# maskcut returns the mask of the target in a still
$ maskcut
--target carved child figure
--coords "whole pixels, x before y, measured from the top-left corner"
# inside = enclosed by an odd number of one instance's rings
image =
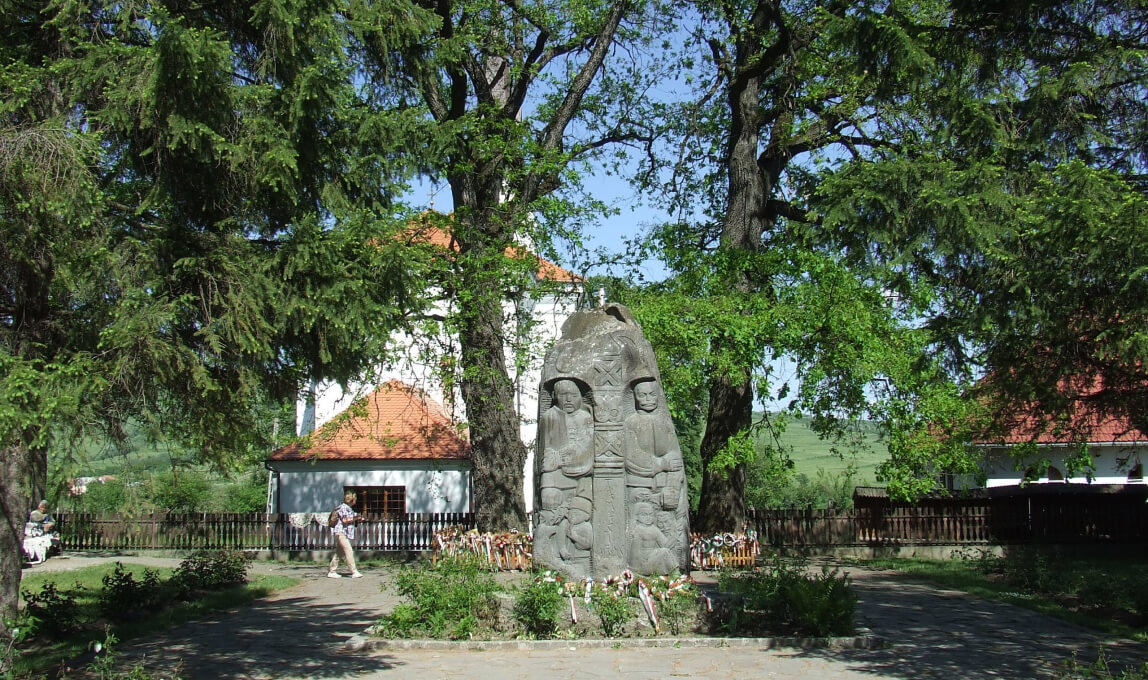
[[[644,575],[663,575],[675,572],[678,568],[678,560],[672,551],[673,541],[655,525],[654,506],[648,502],[638,502],[633,507],[635,517],[631,531],[629,563],[635,572]]]
[[[582,496],[577,496],[570,501],[566,524],[566,540],[562,546],[560,555],[565,562],[576,566],[575,572],[588,570],[593,540],[593,531],[591,523],[592,506],[590,500]]]

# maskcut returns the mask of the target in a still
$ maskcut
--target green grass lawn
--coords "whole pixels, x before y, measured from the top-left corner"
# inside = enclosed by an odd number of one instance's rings
[[[109,633],[122,642],[200,618],[211,612],[242,605],[298,583],[298,579],[271,575],[253,575],[245,585],[200,594],[187,601],[167,600],[168,605],[122,622],[107,621],[101,615],[99,601],[105,577],[113,574],[116,565],[112,563],[62,572],[30,573],[21,580],[21,606],[27,593],[42,594],[45,584],[53,584],[56,591],[75,600],[77,628],[72,632],[54,637],[43,634],[32,637],[20,645],[20,655],[15,667],[19,677],[35,677],[85,653],[94,642],[102,642]],[[174,569],[149,567],[124,561],[123,573],[130,573],[135,581],[142,582],[147,570],[157,573],[162,584],[171,577]]]

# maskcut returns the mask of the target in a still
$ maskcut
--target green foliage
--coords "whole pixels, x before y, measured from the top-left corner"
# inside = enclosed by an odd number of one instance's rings
[[[810,574],[802,561],[788,561],[776,556],[771,565],[748,571],[724,571],[719,576],[719,587],[722,592],[734,594],[737,598],[731,606],[717,609],[717,626],[736,634],[785,631],[789,634],[827,636],[853,633],[856,598],[850,587],[848,577],[825,567],[817,574]]]
[[[1074,653],[1053,676],[1054,680],[1148,680],[1148,663],[1142,662],[1138,665],[1132,664],[1114,664],[1108,657],[1102,646],[1096,658],[1092,663],[1083,663],[1078,659],[1078,655]]]
[[[846,509],[852,507],[853,500],[852,496],[857,479],[848,471],[838,474],[831,474],[819,469],[813,480],[804,474],[791,475],[787,467],[781,474],[770,474],[768,468],[763,475],[762,466],[756,462],[749,467],[746,489],[746,499],[751,506],[759,508],[809,508],[822,509],[833,508]]]
[[[564,605],[563,591],[559,582],[537,577],[518,593],[514,606],[514,616],[527,634],[539,638],[552,638],[558,630],[559,615]]]
[[[244,475],[217,488],[213,506],[223,512],[244,513],[265,512],[267,505],[267,481],[264,475],[253,473]]]
[[[172,570],[160,568],[159,602],[150,609],[141,609],[127,615],[123,622],[105,618],[100,601],[106,598],[104,580],[118,569],[146,578],[147,569],[139,564],[126,564],[85,566],[67,573],[76,583],[66,591],[55,591],[63,599],[73,599],[76,604],[76,628],[70,632],[61,632],[52,639],[40,634],[29,619],[13,623],[21,640],[15,650],[18,677],[37,677],[89,650],[94,631],[102,631],[124,640],[144,635],[200,618],[213,611],[228,610],[266,596],[269,592],[294,585],[296,580],[277,576],[255,576],[248,584],[214,591],[197,591],[187,600],[176,597]],[[22,579],[27,591],[38,592],[60,575],[52,572],[30,572]]]
[[[51,637],[66,635],[79,629],[79,610],[74,593],[58,590],[54,582],[48,582],[43,584],[39,593],[34,593],[27,590],[23,591],[27,614],[30,618],[36,634],[45,634]],[[83,587],[77,583],[76,591]]]
[[[123,563],[117,562],[113,573],[103,576],[103,588],[99,597],[99,607],[102,616],[113,621],[124,621],[130,618],[142,616],[165,601],[165,593],[162,588],[158,572],[145,568],[142,581],[136,581],[132,571],[125,571]]]
[[[95,654],[95,658],[85,669],[87,676],[96,680],[180,680],[181,667],[177,667],[158,674],[144,667],[146,660],[142,660],[126,669],[122,668],[117,651],[119,640],[113,633],[106,632],[103,642],[93,643],[92,650]]]
[[[673,596],[656,602],[658,617],[661,627],[672,635],[676,636],[689,632],[696,622],[702,606],[698,597],[687,596]]]
[[[607,637],[617,637],[623,633],[625,625],[633,619],[635,614],[632,597],[625,593],[619,594],[614,588],[595,588],[592,592],[590,605],[599,618],[603,633]]]
[[[100,482],[89,484],[85,493],[76,500],[79,508],[86,512],[103,513],[119,513],[137,505],[138,501],[135,496],[138,492],[134,489],[128,487],[123,480],[117,479],[100,483]]]
[[[170,582],[180,597],[185,599],[199,591],[224,589],[245,584],[251,559],[246,552],[235,550],[220,550],[218,551],[202,551],[182,561],[171,577]]]
[[[273,422],[307,376],[349,380],[377,361],[393,328],[422,305],[414,258],[392,235],[406,225],[406,214],[391,198],[404,190],[410,154],[393,154],[411,128],[405,113],[392,117],[382,100],[356,98],[362,81],[355,62],[345,58],[352,26],[332,3],[278,6],[249,2],[226,16],[154,3],[66,2],[33,2],[0,18],[6,40],[0,91],[0,260],[4,305],[0,313],[0,445],[74,457],[91,440],[124,441],[129,423],[142,427],[153,438],[225,471],[266,452],[274,441]],[[392,45],[415,44],[428,24],[412,12],[386,7],[386,21],[362,20]]]
[[[30,626],[26,625],[24,621],[4,619],[3,623],[4,633],[0,641],[0,672],[6,680],[11,680],[17,677],[13,669],[20,658],[20,647],[31,635]]]
[[[200,512],[206,510],[211,491],[210,483],[202,472],[194,470],[172,470],[170,472],[154,475],[148,484],[147,491],[148,500],[155,506],[173,512]]]
[[[472,556],[444,557],[431,568],[404,566],[396,576],[394,590],[409,600],[396,606],[391,613],[381,618],[377,625],[378,634],[387,637],[409,638],[416,637],[467,639],[483,627],[494,627],[498,620],[498,605],[495,595],[502,590],[486,567],[478,558]]]

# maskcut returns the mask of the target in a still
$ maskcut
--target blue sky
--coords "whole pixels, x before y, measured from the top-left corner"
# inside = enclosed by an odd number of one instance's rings
[[[589,177],[585,181],[587,191],[594,197],[618,209],[618,214],[601,218],[596,226],[587,229],[585,235],[587,249],[591,251],[602,248],[614,253],[623,252],[626,247],[625,239],[642,233],[654,222],[666,219],[666,213],[644,204],[625,180],[616,176],[607,176],[603,173]],[[437,186],[425,182],[418,183],[406,199],[414,209],[433,209],[442,212],[450,212],[453,208],[449,186],[444,183]],[[608,272],[601,268],[591,268],[586,271],[574,261],[578,258],[563,250],[560,255],[558,264],[584,275],[604,274]],[[648,261],[641,266],[639,273],[647,280],[661,280],[668,273],[659,261]],[[624,272],[614,271],[615,276]]]

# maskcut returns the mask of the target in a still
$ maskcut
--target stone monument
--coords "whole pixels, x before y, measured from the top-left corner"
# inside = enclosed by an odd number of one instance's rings
[[[689,571],[688,496],[681,453],[666,403],[653,351],[627,307],[612,303],[600,309],[575,313],[563,326],[561,339],[547,352],[540,385],[535,477],[534,564],[560,571],[574,578],[598,578],[630,570],[643,576]]]

